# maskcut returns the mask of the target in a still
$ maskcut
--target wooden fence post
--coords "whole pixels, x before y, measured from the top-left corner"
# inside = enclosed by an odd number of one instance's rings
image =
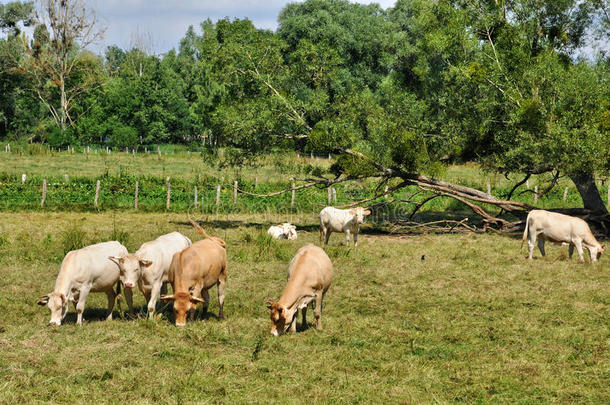
[[[487,187],[487,196],[490,197],[491,197],[491,186],[488,182]]]
[[[567,199],[568,191],[568,187],[565,187],[563,197],[563,201],[566,201]]]
[[[327,195],[328,205],[332,204],[331,203],[332,193],[331,186],[328,186],[327,191]]]
[[[41,204],[41,208],[45,206],[44,205],[46,199],[47,187],[47,183],[46,179],[43,179],[42,192]]]
[[[68,174],[64,174],[65,184],[68,184],[69,182],[69,176]]]
[[[537,203],[538,199],[538,186],[536,186],[538,185],[534,186],[534,204]]]
[[[138,201],[139,185],[139,181],[136,181],[135,188],[134,208],[136,211],[138,208]]]
[[[221,184],[217,185],[216,194],[216,203],[217,209],[218,209],[220,205],[220,201],[221,185],[219,185]]]
[[[529,179],[527,180],[526,181],[526,188],[529,189],[530,187]]]
[[[336,205],[337,201],[337,193],[335,188],[333,186],[332,188],[332,193],[333,201]]]
[[[195,186],[194,189],[194,207],[197,208],[198,204],[198,193],[197,186]]]
[[[21,178],[22,182],[22,184],[25,184],[26,178],[27,177],[25,173],[23,173]]]
[[[235,205],[237,201],[238,185],[238,181],[234,181],[233,194],[233,202]]]
[[[97,180],[96,187],[95,195],[94,200],[94,206],[97,207],[98,207],[98,201],[100,189],[100,180]]]
[[[292,187],[291,194],[291,208],[295,207],[294,206],[295,200],[295,179],[293,178],[291,178],[291,189]]]
[[[170,206],[170,200],[171,192],[170,179],[168,176],[166,179],[167,184],[167,188],[166,205],[166,209],[169,210]]]
[[[255,191],[257,190],[258,180],[257,176],[255,176],[255,182],[254,187]]]

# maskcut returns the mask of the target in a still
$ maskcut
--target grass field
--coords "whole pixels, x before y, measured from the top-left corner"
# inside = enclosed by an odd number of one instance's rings
[[[261,156],[253,167],[231,168],[220,164],[222,157],[211,158],[202,154],[183,150],[170,150],[170,154],[159,157],[155,154],[127,154],[123,152],[90,154],[61,152],[46,153],[37,149],[37,145],[16,145],[11,153],[0,152],[0,211],[77,211],[132,210],[134,205],[135,183],[139,182],[139,211],[166,212],[166,178],[171,178],[171,202],[169,211],[184,212],[193,202],[194,190],[197,186],[200,210],[205,213],[308,213],[317,212],[327,204],[327,191],[324,187],[297,191],[295,206],[290,208],[290,192],[266,199],[240,194],[236,205],[232,199],[233,180],[238,180],[240,189],[263,194],[289,188],[293,177],[297,179],[297,184],[303,184],[304,180],[322,174],[330,178],[335,176],[327,172],[334,159],[303,156],[297,157],[294,152]],[[511,188],[521,177],[513,174],[508,180],[500,174],[483,171],[477,164],[449,165],[439,176],[443,180],[483,190],[490,184],[492,194],[504,199]],[[550,193],[540,198],[535,205],[540,208],[559,208],[582,207],[582,199],[571,182],[564,177]],[[377,183],[372,179],[337,184],[337,206],[372,197]],[[467,207],[450,198],[443,197],[434,199],[425,205],[422,210],[463,212],[472,215]],[[533,204],[533,189],[537,186],[541,192],[550,179],[549,174],[531,178],[529,191],[522,185],[512,199]],[[386,199],[406,200],[418,190],[414,187],[406,187]],[[40,207],[43,179],[47,179],[48,191],[44,209]],[[98,205],[94,205],[95,184],[98,179],[102,182]],[[221,204],[216,206],[216,185],[222,185]],[[413,205],[398,203],[403,212],[411,210]],[[599,190],[605,201],[608,187],[604,185]],[[426,198],[427,194],[421,193],[414,197],[416,202]],[[563,201],[564,187],[569,187],[568,200]],[[28,176],[25,184],[20,183],[23,172]],[[27,154],[28,147],[36,149],[37,153]],[[67,184],[63,175],[69,176]]]
[[[394,236],[364,234],[357,250],[338,245],[344,238],[334,233],[327,251],[335,267],[335,277],[323,305],[323,332],[315,331],[309,310],[309,325],[296,334],[275,338],[269,335],[270,322],[264,299],[279,297],[285,283],[288,261],[300,246],[318,240],[314,216],[304,215],[293,218],[301,231],[297,242],[269,240],[260,230],[268,226],[263,216],[222,215],[213,223],[204,225],[207,231],[228,241],[228,284],[224,321],[217,321],[218,302],[212,299],[210,317],[177,329],[165,316],[155,321],[118,319],[103,322],[105,295],[89,295],[84,326],[76,327],[72,305],[65,326],[48,328],[49,309],[34,305],[40,295],[51,291],[65,251],[78,245],[110,239],[121,239],[130,251],[161,233],[178,230],[195,240],[200,239],[185,222],[184,215],[131,213],[0,213],[0,379],[0,403],[117,403],[312,403],[437,403],[460,402],[493,403],[610,403],[610,274],[605,256],[597,266],[567,260],[567,248],[549,246],[546,257],[527,262],[519,239],[489,234]],[[144,299],[138,291],[134,302],[143,307]]]

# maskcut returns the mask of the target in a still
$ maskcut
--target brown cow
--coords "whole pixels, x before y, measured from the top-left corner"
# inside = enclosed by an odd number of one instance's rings
[[[290,263],[288,271],[288,282],[281,297],[278,302],[268,302],[268,307],[271,311],[271,319],[273,323],[271,329],[271,334],[277,336],[287,331],[296,332],[296,317],[298,309],[301,309],[303,325],[306,325],[306,312],[307,306],[315,297],[315,305],[314,314],[316,321],[316,328],[321,331],[321,314],[323,298],[331,283],[333,270],[332,263],[324,250],[312,244],[300,248]]]
[[[207,238],[196,242],[180,252],[174,254],[170,265],[169,278],[173,291],[173,295],[164,295],[160,298],[164,301],[173,300],[174,313],[176,326],[184,326],[186,322],[186,313],[190,311],[190,320],[193,321],[195,306],[199,303],[204,303],[204,313],[208,311],[209,297],[208,289],[214,285],[218,286],[219,311],[218,318],[224,319],[223,309],[226,278],[226,242],[219,238],[210,236],[197,224],[189,218],[196,231]],[[200,298],[203,291],[205,299]]]

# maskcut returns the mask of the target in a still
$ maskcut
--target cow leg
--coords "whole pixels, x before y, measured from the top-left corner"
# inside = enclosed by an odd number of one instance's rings
[[[218,317],[219,321],[224,319],[224,314],[223,310],[225,295],[226,277],[226,273],[224,268],[223,271],[220,273],[217,286],[218,290],[219,312]],[[209,296],[207,299],[209,300]]]
[[[307,326],[306,319],[307,306],[306,306],[301,309],[302,317],[302,329],[303,329]],[[296,324],[296,321],[295,322]]]
[[[298,309],[297,309],[294,314],[292,318],[289,331],[291,332],[289,333],[296,333],[296,328],[298,312]]]
[[[112,320],[112,313],[115,303],[117,294],[115,292],[112,288],[107,291],[106,292],[108,303],[107,315],[106,320]]]
[[[154,316],[156,308],[156,304],[159,298],[160,292],[163,283],[158,283],[154,283],[152,288],[147,297],[148,319],[154,319]]]
[[[89,292],[89,287],[84,287],[86,288],[82,288],[79,292],[79,298],[78,302],[76,306],[77,312],[77,319],[76,324],[78,325],[82,325],[83,316],[83,312],[85,307],[86,300]]]
[[[325,242],[323,243],[326,245],[328,245],[328,242],[331,234],[331,230],[329,228],[325,228],[324,231]]]
[[[528,244],[528,259],[532,260],[533,255],[533,251],[536,244],[536,234],[534,230],[530,229],[529,233]]]
[[[350,244],[350,231],[348,230],[345,231],[346,239],[346,246],[349,246]]]
[[[357,246],[358,242],[358,232],[356,232],[353,234],[354,246]]]
[[[205,290],[203,293],[204,305],[203,303],[202,313],[205,314],[208,312],[209,305],[210,301],[209,294],[209,290]]]
[[[583,252],[582,241],[577,239],[578,240],[574,240],[574,243],[581,262],[584,262]]]
[[[568,250],[569,252],[569,258],[572,259],[573,254],[574,250],[574,246],[572,242],[571,244],[570,242]]]
[[[314,315],[316,322],[316,329],[318,330],[322,330],[321,319],[322,304],[323,298],[323,293],[321,292],[317,292],[315,298],[315,304]]]
[[[542,256],[545,256],[545,248],[544,250],[545,240],[543,238],[539,238],[537,244]]]

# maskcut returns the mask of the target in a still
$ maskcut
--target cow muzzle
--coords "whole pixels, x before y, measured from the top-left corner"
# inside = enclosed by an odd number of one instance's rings
[[[124,284],[125,288],[127,288],[132,289],[134,286],[134,284],[129,282],[127,282]]]
[[[59,326],[61,325],[61,321],[49,321],[49,326]]]

